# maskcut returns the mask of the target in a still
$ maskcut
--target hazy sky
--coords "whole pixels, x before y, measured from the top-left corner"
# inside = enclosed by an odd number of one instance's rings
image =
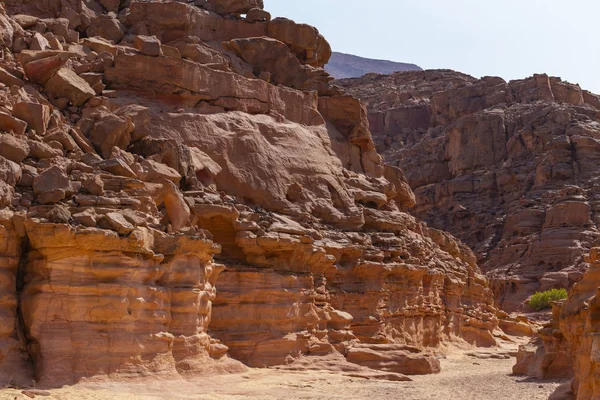
[[[600,94],[600,1],[593,0],[360,0],[265,0],[265,8],[274,16],[282,16],[316,26],[331,44],[334,50],[366,57],[414,63],[426,69],[449,68],[479,77],[487,75],[500,76],[506,79],[518,79],[544,72],[581,85],[585,89]]]

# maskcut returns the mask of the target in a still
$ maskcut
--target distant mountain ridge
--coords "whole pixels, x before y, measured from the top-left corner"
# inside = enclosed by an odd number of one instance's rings
[[[394,72],[407,71],[421,71],[422,68],[414,64],[396,62],[385,60],[370,59],[344,53],[334,52],[329,62],[325,67],[327,72],[337,79],[360,77],[368,73],[390,74]]]

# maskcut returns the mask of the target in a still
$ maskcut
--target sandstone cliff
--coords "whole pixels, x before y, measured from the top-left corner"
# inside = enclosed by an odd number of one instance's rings
[[[525,302],[534,291],[571,286],[580,280],[589,266],[584,257],[598,241],[598,193],[597,186],[600,128],[600,97],[559,79],[541,75],[508,83],[499,78],[487,77],[479,80],[455,71],[433,71],[400,73],[387,76],[369,75],[362,78],[338,81],[346,90],[367,103],[371,128],[377,148],[389,162],[403,169],[416,195],[416,205],[411,212],[435,228],[449,231],[474,249],[480,264],[490,280],[498,306],[508,311],[523,310]]]
[[[556,392],[552,399],[570,399],[583,400],[600,398],[600,301],[600,248],[595,247],[587,258],[590,265],[582,280],[573,286],[566,301],[553,303],[553,320],[538,332],[538,339],[529,345],[520,347],[516,365],[512,368],[514,373],[544,379],[573,378]]]
[[[2,56],[0,63],[0,223],[2,280],[0,374],[4,382],[37,380],[52,386],[94,376],[169,376],[239,370],[242,362],[253,367],[287,364],[302,356],[334,355],[343,368],[367,375],[404,381],[405,375],[439,372],[439,361],[431,355],[452,340],[486,346],[495,344],[492,332],[497,324],[492,294],[471,250],[448,234],[431,228],[402,211],[414,204],[414,196],[401,170],[384,164],[372,141],[365,108],[354,98],[342,94],[322,67],[330,58],[331,48],[315,28],[285,19],[272,19],[260,1],[177,1],[8,0],[0,15]]]

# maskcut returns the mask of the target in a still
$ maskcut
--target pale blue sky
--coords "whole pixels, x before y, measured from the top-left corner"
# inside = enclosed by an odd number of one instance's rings
[[[343,0],[265,0],[265,8],[275,16],[283,16],[316,26],[331,44],[334,50],[366,57],[414,63],[426,69],[449,68],[479,77],[487,75],[500,76],[506,79],[517,79],[544,72],[581,85],[585,89],[600,94],[600,1],[595,0]]]

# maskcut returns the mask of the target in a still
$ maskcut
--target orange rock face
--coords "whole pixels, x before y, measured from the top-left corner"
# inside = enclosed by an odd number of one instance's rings
[[[367,103],[370,124],[376,146],[388,162],[403,169],[416,197],[416,205],[411,212],[435,228],[449,231],[475,250],[479,262],[490,280],[498,306],[507,311],[526,310],[526,301],[533,292],[570,286],[579,281],[589,266],[583,257],[600,237],[597,227],[597,191],[595,183],[600,115],[598,97],[574,85],[543,75],[508,83],[499,78],[487,77],[479,80],[454,71],[406,72],[385,76],[372,74],[361,78],[338,81],[346,90]]]
[[[491,289],[477,266],[475,254],[451,235],[432,229],[404,211],[416,201],[402,170],[385,164],[371,138],[366,109],[353,97],[341,94],[321,67],[329,58],[331,48],[315,28],[284,19],[271,20],[259,1],[198,2],[199,6],[172,1],[97,2],[8,0],[1,16],[10,25],[0,78],[14,86],[0,85],[0,240],[2,315],[0,339],[0,377],[29,383],[33,378],[47,385],[72,383],[86,377],[176,376],[242,370],[244,364],[260,367],[288,364],[305,356],[326,356],[367,376],[408,381],[406,374],[436,373],[441,368],[436,356],[449,341],[491,347],[497,320]]]
[[[600,292],[598,282],[600,282],[600,249],[594,248],[591,252],[589,259],[591,266],[589,270],[581,281],[575,285],[569,294],[569,298],[561,309],[560,320],[560,328],[566,339],[571,351],[575,376],[572,385],[577,400],[600,398]]]

